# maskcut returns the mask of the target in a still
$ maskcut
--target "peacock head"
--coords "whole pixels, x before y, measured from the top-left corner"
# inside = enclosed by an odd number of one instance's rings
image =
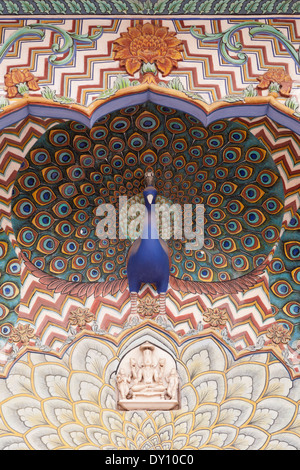
[[[151,204],[155,204],[156,197],[157,195],[157,191],[154,186],[154,172],[152,168],[148,168],[145,173],[145,179],[146,187],[143,193],[144,195],[145,203],[148,210],[151,206]]]
[[[152,168],[148,168],[145,173],[145,179],[146,187],[150,186],[154,186],[154,172]]]
[[[157,192],[157,190],[152,186],[147,186],[145,190],[143,192],[145,203],[147,209],[151,208],[151,205],[154,205],[156,200]]]

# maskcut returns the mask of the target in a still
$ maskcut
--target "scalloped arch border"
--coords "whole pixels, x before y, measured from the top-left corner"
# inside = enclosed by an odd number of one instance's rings
[[[63,105],[38,97],[28,97],[16,100],[6,107],[0,115],[0,131],[12,125],[29,116],[44,118],[57,118],[58,109],[60,118],[64,119],[75,120],[91,128],[100,117],[128,106],[140,105],[149,101],[155,104],[168,106],[192,115],[200,120],[206,126],[218,119],[226,119],[236,117],[261,117],[266,116],[297,134],[300,135],[300,120],[294,115],[294,111],[290,109],[271,96],[246,98],[245,102],[228,103],[224,101],[220,101],[208,104],[189,98],[182,92],[175,90],[170,90],[151,84],[146,84],[117,91],[113,96],[103,100],[94,101],[87,107],[79,104]]]

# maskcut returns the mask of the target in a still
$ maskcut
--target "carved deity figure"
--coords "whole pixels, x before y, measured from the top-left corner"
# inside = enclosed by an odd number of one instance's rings
[[[150,392],[155,391],[163,393],[167,390],[161,379],[157,370],[156,369],[152,359],[152,353],[154,348],[151,344],[147,343],[140,348],[143,353],[143,361],[141,369],[139,371],[136,382],[131,388],[131,389],[135,397],[135,392]]]
[[[119,405],[126,409],[135,409],[134,407],[138,407],[137,409],[171,409],[178,405],[178,392],[179,378],[175,367],[172,367],[169,360],[167,361],[165,357],[157,357],[155,353],[155,346],[148,342],[146,342],[137,349],[133,357],[133,353],[120,369],[117,375],[117,386],[119,393]]]
[[[124,368],[123,370],[122,368],[117,376],[117,383],[121,399],[126,399],[129,393],[130,389],[129,387],[130,379],[125,372]]]
[[[131,358],[130,361],[130,368],[131,374],[130,376],[131,380],[136,381],[137,379],[138,372],[137,370],[137,366],[135,358]]]
[[[173,368],[170,373],[166,380],[168,382],[167,393],[170,398],[171,399],[175,399],[177,394],[178,386],[178,375],[175,368]]]

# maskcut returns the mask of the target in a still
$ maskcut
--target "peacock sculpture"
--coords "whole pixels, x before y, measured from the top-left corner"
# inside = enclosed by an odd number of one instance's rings
[[[279,173],[267,148],[240,123],[233,120],[217,120],[205,127],[196,117],[169,107],[148,102],[142,105],[130,106],[102,117],[90,128],[76,121],[66,121],[49,129],[29,151],[21,167],[13,189],[12,212],[13,228],[26,266],[46,289],[79,297],[114,295],[129,288],[135,306],[136,294],[143,282],[155,284],[164,306],[164,296],[169,287],[178,291],[212,295],[241,292],[256,284],[267,263],[274,244],[278,241],[283,214],[283,189]],[[173,237],[167,240],[162,232],[158,233],[158,238],[145,240],[128,233],[125,239],[109,236],[109,215],[107,219],[108,237],[99,239],[96,232],[100,220],[96,209],[102,204],[110,204],[118,208],[119,196],[127,197],[128,205],[138,202],[146,206],[146,231],[151,205],[204,204],[204,246],[199,250],[186,249],[187,240]],[[116,217],[116,235],[120,230],[120,220]],[[130,226],[130,210],[128,220]]]
[[[132,314],[137,314],[137,294],[141,287],[142,283],[151,283],[155,285],[160,297],[160,312],[165,313],[165,295],[169,286],[169,277],[171,262],[168,245],[159,236],[154,209],[157,195],[157,191],[154,186],[154,173],[151,169],[146,171],[145,179],[146,183],[146,187],[143,192],[146,210],[145,211],[143,229],[141,236],[133,242],[128,254],[127,261],[127,272],[129,288],[131,295],[131,310]]]

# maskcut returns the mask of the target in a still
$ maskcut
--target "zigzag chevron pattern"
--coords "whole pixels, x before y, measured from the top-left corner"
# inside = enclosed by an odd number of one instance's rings
[[[117,335],[121,333],[130,315],[129,297],[128,292],[119,295],[115,298],[96,299],[92,296],[85,301],[76,299],[66,295],[43,293],[33,277],[28,275],[22,287],[23,296],[19,311],[19,319],[22,323],[27,322],[34,326],[36,332],[43,344],[51,347],[54,351],[58,352],[68,337],[69,313],[77,307],[87,308],[95,315],[95,319],[101,330],[105,330],[108,334]],[[226,309],[229,315],[228,319],[230,327],[229,338],[237,343],[235,348],[239,351],[256,344],[258,336],[264,333],[274,321],[270,307],[266,309],[269,302],[267,277],[260,285],[244,294],[239,294],[212,300],[209,296],[199,296],[190,294],[184,297],[179,293],[170,290],[167,299],[167,313],[175,332],[182,336],[188,333],[191,328],[196,328],[203,312],[211,308]],[[139,294],[140,299],[144,297],[147,287]],[[207,324],[203,333],[207,333]],[[156,295],[153,290],[152,295]]]
[[[52,52],[52,46],[60,40],[54,31],[47,31],[43,40],[33,37],[30,41],[26,38],[16,41],[0,64],[0,76],[3,77],[5,73],[13,68],[29,68],[39,80],[40,88],[48,86],[56,91],[57,95],[72,97],[76,102],[87,105],[103,90],[111,88],[117,76],[125,74],[125,70],[120,67],[118,61],[113,60],[113,41],[130,26],[134,26],[140,20],[128,19],[90,19],[81,20],[66,20],[56,19],[52,22],[66,31],[84,34],[94,34],[98,26],[103,26],[103,36],[93,44],[78,44],[76,48],[76,58],[63,67],[55,67],[47,61]],[[288,71],[293,80],[298,80],[298,71],[294,61],[276,38],[260,36],[252,40],[247,29],[238,32],[238,39],[248,59],[245,64],[234,68],[219,57],[218,43],[202,44],[190,34],[190,26],[196,26],[200,33],[216,33],[227,30],[240,21],[239,19],[223,20],[209,20],[165,19],[155,21],[175,32],[184,45],[183,60],[179,62],[178,69],[171,74],[169,78],[178,77],[187,91],[199,92],[209,103],[230,94],[240,93],[250,84],[258,84],[257,77],[276,64]],[[275,19],[261,20],[276,28],[292,41],[299,42],[299,26],[296,20],[290,19],[281,20]],[[2,42],[14,32],[33,22],[33,20],[14,20],[8,23],[1,22],[1,38]],[[294,85],[293,93],[298,93],[298,84]]]
[[[12,187],[17,173],[25,155],[38,139],[45,131],[47,129],[61,121],[59,121],[52,119],[42,119],[29,117],[15,125],[7,128],[0,134],[0,157],[1,161],[0,178],[0,198],[1,204],[0,219],[6,215],[9,217],[10,213],[9,205],[10,205],[12,193]]]
[[[259,138],[270,151],[275,162],[279,169],[282,180],[285,193],[285,206],[286,212],[296,213],[300,205],[300,198],[299,194],[300,184],[300,159],[299,155],[300,137],[293,133],[288,129],[275,123],[268,118],[240,118],[235,120],[246,126],[257,138]]]

